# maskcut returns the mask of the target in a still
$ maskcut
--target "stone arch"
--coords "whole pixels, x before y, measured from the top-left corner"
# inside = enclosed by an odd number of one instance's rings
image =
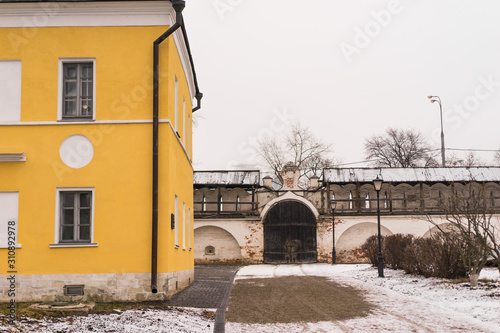
[[[242,259],[241,249],[235,237],[231,233],[224,229],[216,226],[203,226],[195,229],[194,232],[194,252],[195,262],[200,263],[214,261],[237,261]],[[211,250],[207,252],[207,248]]]
[[[369,222],[361,222],[363,223],[358,223],[348,228],[341,234],[336,242],[336,250],[339,260],[350,262],[359,262],[362,255],[360,251],[362,246],[368,237],[378,234],[378,228],[377,223]],[[381,225],[381,234],[385,236],[394,234],[387,228]]]
[[[317,258],[317,217],[311,207],[314,208],[307,200],[298,200],[283,199],[271,204],[269,209],[265,211],[263,222],[264,228],[264,261],[267,263],[295,263],[316,262]],[[310,204],[303,202],[306,201]]]
[[[292,192],[286,192],[285,194],[272,200],[268,202],[262,211],[260,215],[262,220],[265,220],[265,218],[269,210],[274,206],[282,201],[297,201],[305,205],[311,210],[315,217],[316,219],[319,215],[319,213],[315,206],[308,200],[303,197],[297,195]]]
[[[440,232],[439,228],[436,226],[432,226],[434,227],[429,228],[429,230],[422,235],[422,238],[427,238],[431,236],[431,234]],[[452,228],[452,224],[445,222],[441,224],[439,224],[439,227],[445,230],[445,231]]]

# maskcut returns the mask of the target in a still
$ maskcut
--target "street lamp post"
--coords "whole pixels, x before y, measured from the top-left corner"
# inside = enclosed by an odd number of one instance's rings
[[[384,268],[382,251],[381,238],[381,232],[380,213],[379,194],[382,186],[383,180],[381,177],[380,179],[378,175],[377,175],[376,179],[373,180],[373,182],[375,189],[377,193],[377,208],[378,230],[378,273],[379,277],[384,277],[384,273],[383,272]]]
[[[440,108],[441,128],[441,151],[442,163],[442,167],[445,167],[445,154],[444,135],[443,124],[442,107],[441,98],[440,100],[439,96],[427,96],[431,103],[438,102]]]
[[[332,265],[336,264],[336,258],[335,239],[335,219],[334,215],[337,202],[334,200],[331,201],[332,217],[332,242],[333,246],[332,251]]]

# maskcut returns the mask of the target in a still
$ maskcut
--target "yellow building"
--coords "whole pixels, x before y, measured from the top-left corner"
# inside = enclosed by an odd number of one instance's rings
[[[192,112],[199,108],[201,99],[182,16],[185,1],[0,1],[0,254],[3,262],[2,273],[12,280],[0,279],[0,301],[47,301],[60,300],[131,301],[167,299],[194,279],[193,224]]]

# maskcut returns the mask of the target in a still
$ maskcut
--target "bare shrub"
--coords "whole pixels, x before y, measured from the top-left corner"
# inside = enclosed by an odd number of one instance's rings
[[[362,248],[370,262],[373,266],[377,266],[378,264],[378,237],[377,235],[373,235],[369,237],[368,237],[364,244],[363,243]],[[382,248],[384,247],[383,244],[384,237],[382,236],[381,240],[382,242]]]
[[[427,238],[417,238],[413,239],[412,243],[405,248],[404,253],[404,259],[402,262],[401,267],[406,273],[423,275],[425,277],[436,277],[454,279],[467,276],[466,271],[458,251],[457,247],[461,243],[453,242],[439,234],[435,234]]]
[[[400,269],[405,259],[405,249],[412,244],[413,239],[413,235],[396,234],[392,235],[384,237],[384,248],[383,252],[384,260],[385,265],[393,269]]]

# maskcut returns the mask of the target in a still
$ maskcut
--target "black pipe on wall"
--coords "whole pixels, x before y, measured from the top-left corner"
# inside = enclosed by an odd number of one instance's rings
[[[153,43],[153,72],[154,70],[153,79],[153,170],[152,213],[152,246],[151,269],[151,289],[152,293],[158,293],[157,282],[157,266],[158,244],[158,174],[159,128],[159,45],[167,38],[174,33],[177,29],[181,27],[183,22],[182,11],[185,6],[185,1],[181,0],[172,0],[172,5],[176,13],[176,23],[173,25]]]

